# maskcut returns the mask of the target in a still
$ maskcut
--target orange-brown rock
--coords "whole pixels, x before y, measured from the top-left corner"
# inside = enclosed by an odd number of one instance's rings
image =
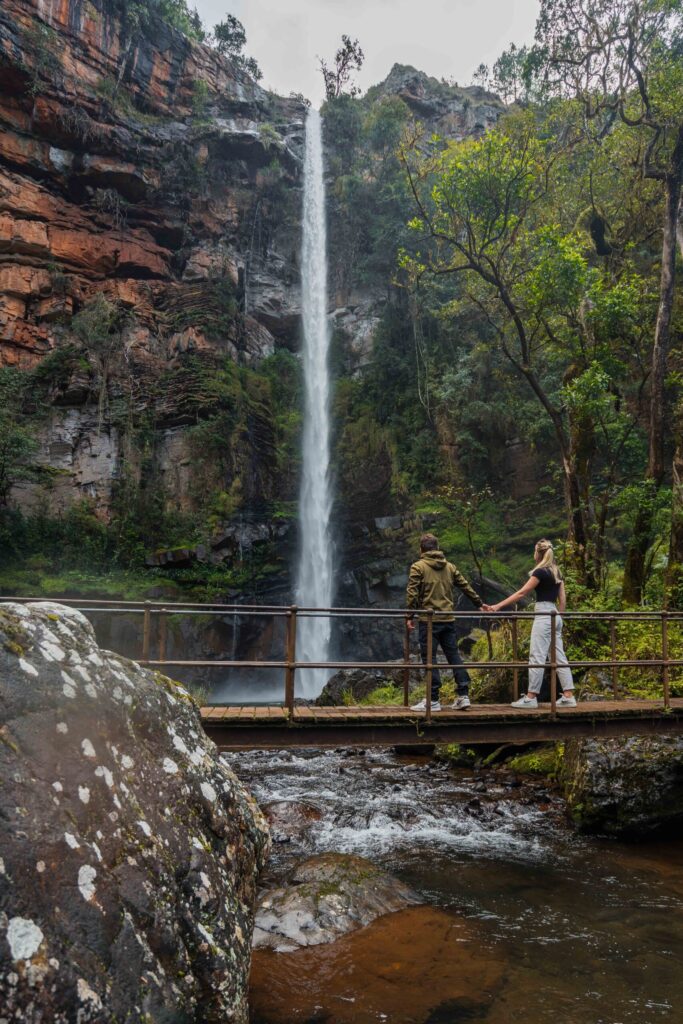
[[[53,347],[52,339],[45,325],[34,325],[0,311],[0,366],[14,366],[27,370],[33,369]]]
[[[190,361],[189,382],[199,363],[217,367],[227,359],[252,365],[272,353],[277,342],[296,338],[297,306],[283,272],[285,256],[299,245],[299,190],[290,190],[291,206],[267,202],[274,159],[294,185],[299,172],[304,108],[299,102],[270,96],[239,67],[160,21],[129,44],[105,0],[5,0],[0,8],[0,364],[32,369],[52,350],[67,347],[78,370],[68,369],[70,356],[54,362],[55,381],[48,380],[48,402],[74,413],[84,472],[63,475],[43,498],[38,485],[26,487],[14,497],[28,509],[44,499],[56,513],[86,494],[106,519],[112,494],[111,472],[119,457],[92,461],[87,431],[118,436],[114,410],[131,409],[129,420],[150,410],[160,437],[154,445],[154,471],[167,479],[165,451],[187,449],[183,433],[198,417],[166,383]],[[99,291],[121,312],[120,324],[100,351],[74,319]],[[186,479],[167,488],[187,509],[203,489],[193,477],[193,460],[184,460]],[[192,112],[197,80],[206,83],[208,107],[200,122]],[[142,462],[126,443],[127,472],[140,475]],[[39,460],[61,470],[44,435]],[[99,415],[80,416],[95,398]],[[272,427],[260,428],[270,453]],[[273,128],[282,141],[272,147]]]

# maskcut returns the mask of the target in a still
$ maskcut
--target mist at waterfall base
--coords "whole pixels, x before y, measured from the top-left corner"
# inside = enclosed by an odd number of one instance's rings
[[[303,342],[302,353],[305,401],[302,450],[302,475],[299,504],[300,552],[296,591],[296,602],[300,607],[327,608],[331,606],[333,595],[333,556],[330,526],[332,504],[330,478],[330,387],[329,354],[330,335],[327,317],[327,253],[322,128],[319,112],[311,108],[307,114],[305,151],[302,249],[302,298]],[[297,661],[320,662],[328,660],[331,630],[330,619],[325,617],[302,617],[298,623],[297,640]],[[318,696],[330,673],[322,668],[298,671],[297,694],[306,697]]]

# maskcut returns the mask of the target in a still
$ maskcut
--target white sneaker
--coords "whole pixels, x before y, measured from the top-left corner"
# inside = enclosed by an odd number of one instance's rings
[[[468,695],[459,695],[456,699],[452,705],[452,709],[457,710],[466,710],[471,706],[471,702]]]
[[[426,699],[423,699],[415,705],[411,706],[410,710],[421,712],[426,712],[427,704]],[[431,708],[432,712],[441,710],[441,706],[440,701],[431,701]]]
[[[562,695],[557,701],[557,706],[571,707],[575,707],[577,704],[576,698],[572,696],[568,697]]]
[[[515,708],[528,709],[538,709],[538,701],[535,696],[529,697],[526,695],[517,700],[510,705]]]

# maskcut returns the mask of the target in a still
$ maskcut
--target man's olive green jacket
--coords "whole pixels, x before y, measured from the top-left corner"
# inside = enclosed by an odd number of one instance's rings
[[[454,616],[446,613],[454,611],[453,588],[457,587],[464,592],[476,607],[481,607],[482,600],[467,580],[453,564],[447,561],[443,553],[437,550],[422,553],[421,558],[411,565],[406,595],[406,607],[410,609],[435,609],[434,621],[454,621]],[[426,616],[420,614],[419,619],[426,620]]]

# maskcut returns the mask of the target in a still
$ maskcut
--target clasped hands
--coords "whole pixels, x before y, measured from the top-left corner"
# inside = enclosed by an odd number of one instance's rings
[[[499,605],[493,605],[482,603],[480,611],[489,612],[498,612],[500,609]]]

